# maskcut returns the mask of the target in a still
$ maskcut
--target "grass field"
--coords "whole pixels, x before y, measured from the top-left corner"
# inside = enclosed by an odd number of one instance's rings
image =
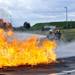
[[[36,24],[31,27],[33,28],[40,29],[44,27],[45,26],[55,26],[60,29],[66,29],[66,21],[63,21],[59,22],[53,22],[41,23],[36,23]],[[68,27],[69,29],[74,28],[75,28],[75,21],[68,21]]]
[[[68,34],[69,33],[75,33],[75,28],[73,29],[68,29]],[[66,33],[67,30],[65,29],[61,30],[62,33]]]

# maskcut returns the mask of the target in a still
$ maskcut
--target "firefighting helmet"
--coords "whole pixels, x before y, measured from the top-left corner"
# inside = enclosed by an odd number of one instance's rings
[[[56,30],[56,32],[60,32],[60,30]]]

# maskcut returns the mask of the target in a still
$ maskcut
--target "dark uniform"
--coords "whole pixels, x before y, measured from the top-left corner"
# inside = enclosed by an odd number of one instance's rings
[[[56,30],[55,35],[57,39],[60,39],[61,38],[61,34],[60,30]]]

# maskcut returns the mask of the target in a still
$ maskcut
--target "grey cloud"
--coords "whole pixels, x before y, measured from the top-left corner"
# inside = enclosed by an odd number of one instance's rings
[[[11,11],[7,9],[3,8],[0,8],[0,18],[2,18],[6,21],[10,21],[10,19]]]
[[[65,20],[65,16],[66,10],[64,7],[67,7],[68,9],[68,20],[75,20],[74,16],[75,12],[74,7],[75,9],[75,0],[14,0],[16,1],[12,0],[11,1],[10,3],[10,0],[4,0],[0,2],[0,7],[3,7],[4,9],[0,9],[0,10],[2,13],[1,14],[5,16],[3,17],[8,17],[9,16],[9,12],[13,13],[11,14],[12,16],[13,24],[14,26],[18,26],[22,25],[24,21],[27,21],[31,23],[32,25],[38,22],[57,21],[63,20],[64,21]],[[6,9],[9,11],[3,10],[5,9]]]

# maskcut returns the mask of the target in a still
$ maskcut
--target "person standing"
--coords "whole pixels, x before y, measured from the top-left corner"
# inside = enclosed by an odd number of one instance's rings
[[[60,30],[57,29],[55,32],[55,37],[59,40],[61,38],[61,34]]]
[[[47,38],[51,40],[54,38],[54,33],[53,29],[50,29],[48,34]]]
[[[53,29],[50,29],[49,32],[50,35],[54,34],[53,33]]]

